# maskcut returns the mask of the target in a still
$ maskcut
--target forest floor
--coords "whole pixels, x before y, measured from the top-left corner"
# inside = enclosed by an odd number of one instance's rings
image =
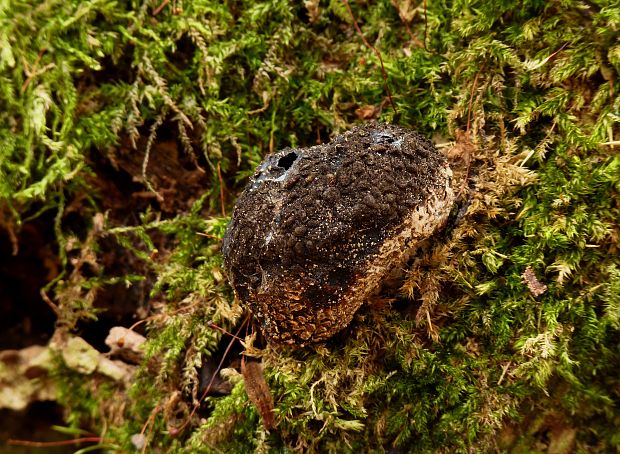
[[[1,451],[16,452],[58,451],[165,452],[606,452],[620,450],[620,255],[618,251],[620,208],[620,4],[609,1],[346,1],[143,1],[0,1],[0,422]],[[296,350],[267,346],[244,304],[236,300],[222,268],[221,243],[236,198],[264,156],[285,147],[313,146],[360,123],[376,120],[412,128],[433,141],[453,167],[456,201],[448,227],[407,265],[401,283],[358,311],[351,325],[326,342]]]

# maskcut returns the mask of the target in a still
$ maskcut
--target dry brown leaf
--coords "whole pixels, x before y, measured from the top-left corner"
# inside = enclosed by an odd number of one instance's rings
[[[366,120],[375,119],[380,112],[380,108],[370,105],[366,105],[360,107],[355,110],[355,113],[358,119],[362,120]]]
[[[305,6],[307,10],[310,23],[314,23],[318,21],[320,14],[319,3],[321,2],[318,0],[305,0],[304,2],[304,6]]]
[[[528,266],[522,275],[523,283],[526,284],[531,293],[535,298],[545,293],[547,289],[547,286],[541,283],[537,278],[534,272],[530,266]]]
[[[417,6],[413,1],[409,0],[392,0],[391,2],[393,6],[397,9],[399,16],[403,22],[408,24],[412,22],[416,14],[416,10]]]
[[[267,383],[264,377],[262,365],[259,361],[244,356],[241,365],[241,370],[244,380],[246,391],[249,398],[254,404],[262,418],[265,428],[269,430],[275,426],[275,421],[273,409],[274,407],[274,401]]]

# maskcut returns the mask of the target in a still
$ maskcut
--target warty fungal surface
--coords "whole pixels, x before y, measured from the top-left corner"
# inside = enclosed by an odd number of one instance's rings
[[[445,158],[429,141],[417,133],[399,126],[371,123],[351,130],[334,138],[330,143],[299,149],[288,148],[265,157],[236,203],[222,248],[227,273],[238,298],[247,304],[260,323],[261,329],[269,342],[299,346],[327,339],[348,325],[359,307],[380,285],[382,279],[402,263],[410,251],[444,225],[452,207],[454,196],[451,187],[451,171]]]

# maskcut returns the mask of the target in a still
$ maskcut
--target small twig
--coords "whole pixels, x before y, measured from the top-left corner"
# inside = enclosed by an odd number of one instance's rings
[[[146,421],[141,430],[140,435],[144,435],[146,431],[148,426],[154,419],[157,414],[161,409],[160,405],[157,405],[150,414]]]
[[[470,96],[469,104],[468,109],[468,116],[466,132],[470,132],[470,123],[473,101],[474,95],[477,85],[480,74],[484,68],[484,64],[477,73],[474,79]]]
[[[151,317],[147,317],[147,318],[140,320],[135,323],[128,328],[130,331],[134,331],[138,326],[144,323],[145,323],[151,319]]]
[[[43,287],[40,291],[40,293],[41,297],[46,304],[50,307],[57,317],[60,315],[60,311],[58,307],[48,296],[44,288]]]
[[[426,311],[427,321],[429,329],[429,332],[432,332],[433,330],[433,326],[429,310],[427,309]]]
[[[220,161],[218,161],[217,170],[220,188],[220,197],[222,216],[225,217],[227,216],[225,206],[224,184],[221,172],[221,168]]]
[[[56,441],[44,442],[40,442],[25,440],[13,439],[9,439],[7,442],[8,445],[20,446],[35,447],[44,448],[49,447],[64,446],[77,444],[82,443],[102,443],[102,437],[84,437],[68,440]]]
[[[427,42],[428,25],[427,10],[427,0],[424,0],[424,7],[423,5],[424,11],[425,28],[424,31],[424,49],[428,51]]]
[[[403,20],[403,24],[405,28],[406,32],[411,40],[416,46],[421,47],[425,47],[425,44],[420,41],[413,33],[409,24]]]
[[[4,225],[4,227],[8,234],[12,247],[12,254],[13,256],[17,256],[19,252],[19,241],[14,229],[11,223],[9,222]]]
[[[236,335],[231,333],[223,328],[219,326],[212,321],[208,321],[206,325],[210,328],[215,329],[227,335],[232,337],[237,340],[241,342],[243,341],[241,338]]]
[[[569,44],[569,42],[565,42],[560,48],[547,57],[546,61],[548,61],[552,59],[554,57],[560,52],[566,48]]]
[[[164,0],[154,11],[153,9],[152,15],[154,16],[158,15],[169,2],[169,0]]]
[[[507,371],[511,364],[511,362],[510,362],[504,366],[503,367],[502,373],[497,383],[497,386],[499,386],[503,380],[505,376]]]
[[[135,328],[142,324],[150,321],[159,319],[165,317],[170,317],[191,309],[192,309],[200,303],[198,301],[189,305],[181,307],[171,312],[167,313],[161,313],[155,314],[138,321],[129,327],[128,330],[133,331],[135,330]]]
[[[231,340],[228,345],[219,363],[208,384],[199,401],[198,406],[195,405],[193,410],[188,419],[188,423],[191,418],[197,409],[200,403],[208,394],[214,381],[222,366],[229,352],[232,347],[234,341]],[[236,339],[239,339],[239,335],[241,331],[246,324],[249,320],[249,316],[246,316],[245,320],[241,324],[234,335],[230,334]]]
[[[620,140],[616,140],[614,141],[604,142],[599,144],[599,145],[604,146],[611,146],[620,145]]]
[[[145,454],[147,448],[149,444],[147,441],[147,436],[146,438],[145,433],[149,425],[154,425],[155,421],[155,418],[157,414],[161,410],[161,406],[158,404],[153,410],[142,428],[140,434],[141,435],[145,436],[144,443],[144,445],[141,451],[141,454]]]
[[[141,174],[143,181],[145,185],[150,191],[156,195],[156,198],[160,203],[164,201],[163,197],[152,185],[149,180],[147,176],[147,172],[150,155],[153,144],[156,138],[157,132],[158,127],[162,125],[166,115],[167,115],[167,108],[164,108],[151,127],[150,131],[145,147],[145,153],[144,158],[142,164],[142,170]]]
[[[476,74],[473,82],[471,91],[468,109],[467,120],[467,126],[464,135],[465,140],[471,145],[471,135],[470,131],[471,125],[471,118],[473,103],[474,96],[477,86],[479,77],[481,73],[484,69],[485,65],[484,64]],[[467,164],[464,178],[460,189],[457,195],[458,198],[464,191],[468,181],[471,168],[471,164],[472,160],[471,151],[467,155]]]
[[[275,89],[272,89],[272,91],[271,96],[270,96],[264,100],[263,105],[262,107],[252,110],[248,111],[247,114],[250,115],[261,113],[268,109],[271,100],[275,92]]]
[[[346,7],[352,19],[354,26],[356,30],[363,42],[365,46],[374,52],[378,58],[380,62],[382,76],[384,81],[384,87],[386,91],[391,105],[395,113],[397,113],[397,110],[393,101],[390,89],[389,90],[387,74],[385,69],[383,60],[379,51],[375,47],[370,44],[364,36],[361,30],[350,6],[348,0],[342,0]]]
[[[457,194],[457,198],[460,198],[461,194],[465,193],[465,189],[468,185],[468,181],[471,168],[472,157],[471,154],[471,150],[467,151],[467,163],[464,177],[459,190]],[[468,147],[470,150],[471,144],[469,131],[464,132],[465,138],[469,143]]]
[[[201,236],[206,237],[211,239],[220,240],[220,238],[215,235],[202,232],[195,232],[195,234]]]
[[[21,89],[21,93],[23,94],[27,88],[33,78],[36,74],[36,69],[42,57],[46,50],[47,49],[43,48],[39,52],[35,61],[31,68],[29,69],[29,73],[27,78],[22,85]]]

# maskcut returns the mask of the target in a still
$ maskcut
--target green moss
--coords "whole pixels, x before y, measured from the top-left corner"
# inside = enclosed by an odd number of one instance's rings
[[[82,318],[96,316],[92,305],[98,290],[116,282],[151,280],[147,360],[119,419],[110,427],[93,409],[109,405],[111,393],[62,395],[75,423],[85,416],[93,426],[108,427],[105,438],[132,451],[130,437],[148,426],[149,446],[166,450],[227,451],[388,451],[392,446],[415,452],[439,451],[565,449],[575,443],[578,450],[618,450],[618,396],[620,260],[618,256],[620,168],[615,142],[620,134],[619,49],[620,7],[612,2],[428,1],[427,10],[406,2],[349,2],[365,37],[381,52],[397,112],[390,110],[376,54],[363,45],[342,2],[306,2],[308,7],[281,2],[171,2],[155,15],[158,4],[131,2],[26,2],[11,0],[0,4],[0,224],[9,231],[49,210],[54,210],[60,258],[73,250],[97,272],[87,279],[73,263],[50,285],[63,312],[60,320],[70,329]],[[193,418],[180,434],[171,437],[166,407],[178,390],[191,408],[198,384],[197,367],[217,350],[222,335],[207,326],[209,320],[229,330],[240,322],[242,311],[223,278],[219,245],[235,195],[265,153],[289,145],[310,145],[357,122],[357,107],[376,106],[380,119],[415,128],[447,145],[460,195],[453,224],[409,271],[394,308],[365,307],[349,328],[325,345],[297,352],[265,350],[266,376],[275,398],[278,427],[267,434],[239,383],[229,396],[208,398],[208,419]],[[180,153],[205,170],[208,188],[189,210],[161,214],[155,204],[134,223],[96,217],[107,194],[90,192],[108,147],[133,146],[147,158],[162,134],[174,137]],[[140,275],[108,276],[102,261],[109,239],[144,266]],[[81,215],[90,233],[73,232],[65,214],[68,206],[84,193]],[[528,266],[549,289],[535,299],[520,277]],[[59,371],[59,381],[68,386],[89,386]],[[144,189],[156,191],[148,172],[141,172]],[[545,415],[534,425],[533,414]]]

